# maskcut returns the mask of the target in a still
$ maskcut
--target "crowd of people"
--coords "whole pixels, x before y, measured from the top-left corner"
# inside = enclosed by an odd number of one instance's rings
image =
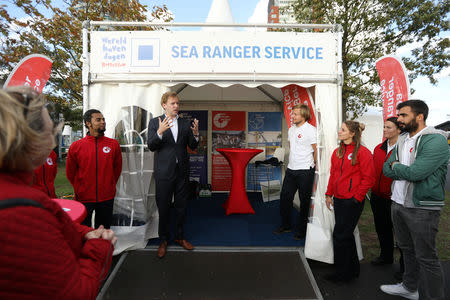
[[[122,155],[118,142],[105,136],[106,125],[104,117],[100,111],[93,109],[86,111],[82,119],[88,132],[85,138],[71,144],[67,157],[66,176],[74,188],[75,200],[81,202],[87,210],[87,216],[82,224],[74,223],[51,198],[56,198],[54,183],[57,169],[55,138],[61,126],[55,126],[50,118],[44,96],[28,88],[17,87],[0,90],[0,242],[0,258],[8,257],[8,263],[0,262],[0,299],[94,299],[101,283],[108,272],[116,237],[110,228],[117,182],[122,170]],[[393,263],[395,241],[401,251],[402,283],[381,285],[381,290],[386,293],[412,299],[444,299],[443,273],[436,251],[436,238],[441,210],[445,197],[444,186],[450,154],[446,134],[426,125],[428,107],[422,100],[409,100],[398,105],[398,117],[387,118],[383,131],[385,140],[375,148],[373,154],[360,142],[364,125],[355,121],[344,121],[338,132],[339,145],[332,154],[329,180],[325,196],[327,209],[334,212],[335,222],[333,233],[334,271],[326,277],[328,281],[346,283],[359,276],[360,268],[354,235],[354,231],[363,210],[365,199],[369,197],[380,246],[380,255],[371,262],[375,266]],[[154,154],[154,172],[157,204],[159,215],[158,233],[160,241],[157,257],[165,258],[170,238],[170,215],[173,208],[175,218],[174,241],[186,250],[195,248],[185,237],[184,230],[188,200],[189,161],[187,146],[194,150],[199,144],[199,123],[196,118],[191,122],[179,117],[180,98],[174,91],[162,94],[161,105],[165,113],[151,120],[148,127],[148,147]],[[273,234],[281,234],[295,229],[294,239],[305,239],[317,158],[316,129],[308,123],[312,113],[307,105],[298,105],[293,108],[293,123],[288,132],[290,154],[280,197],[280,225]],[[291,219],[294,195],[298,192],[300,201],[299,219],[294,223]],[[95,219],[92,225],[92,216],[95,210]],[[22,271],[9,273],[13,269]]]

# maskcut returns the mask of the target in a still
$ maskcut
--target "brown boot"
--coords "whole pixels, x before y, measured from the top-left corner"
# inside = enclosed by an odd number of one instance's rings
[[[174,240],[174,241],[185,249],[187,250],[191,250],[195,248],[194,247],[191,243],[184,239],[180,240]]]

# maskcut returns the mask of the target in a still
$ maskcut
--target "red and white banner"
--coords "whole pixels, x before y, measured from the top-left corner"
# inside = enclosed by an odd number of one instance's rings
[[[47,57],[43,55],[37,54],[33,54],[27,56],[20,61],[12,71],[8,77],[3,87],[5,88],[9,86],[31,86],[35,90],[41,94],[43,88],[50,77],[52,64],[52,60]]]
[[[409,80],[406,69],[401,59],[391,56],[384,56],[376,61],[376,68],[379,74],[383,104],[383,120],[386,120],[387,118],[397,116],[397,112],[396,108],[398,103],[406,101],[409,99]]]
[[[293,123],[292,114],[292,110],[295,105],[300,104],[306,104],[310,109],[311,117],[309,121],[308,121],[311,125],[316,126],[316,120],[313,103],[312,96],[306,88],[293,84],[281,88],[283,94],[284,100],[284,112],[288,127],[289,129]]]

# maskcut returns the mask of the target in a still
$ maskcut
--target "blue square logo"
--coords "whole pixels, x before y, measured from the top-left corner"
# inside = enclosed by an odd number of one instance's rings
[[[138,60],[153,60],[153,45],[139,45],[138,48]]]

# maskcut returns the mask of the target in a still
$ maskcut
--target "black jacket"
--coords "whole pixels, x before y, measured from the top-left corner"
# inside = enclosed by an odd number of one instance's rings
[[[188,176],[189,172],[189,160],[187,152],[187,146],[194,150],[198,145],[198,142],[195,138],[192,131],[190,122],[187,120],[180,117],[178,119],[178,130],[177,143],[175,141],[170,128],[163,133],[161,140],[157,135],[157,131],[159,127],[159,117],[162,121],[166,116],[162,115],[158,117],[150,120],[148,128],[148,146],[150,151],[155,152],[154,159],[154,174],[156,180],[175,178],[176,165],[178,160],[179,173],[181,171],[183,176]]]

